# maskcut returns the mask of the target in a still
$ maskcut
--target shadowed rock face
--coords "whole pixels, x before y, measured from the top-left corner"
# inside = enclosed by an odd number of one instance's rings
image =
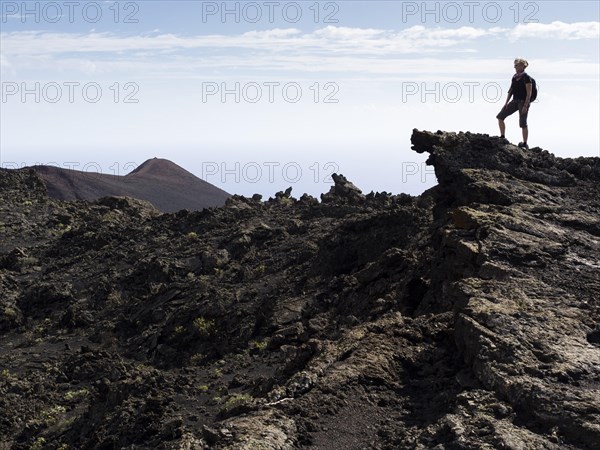
[[[440,184],[420,196],[365,194],[340,174],[321,202],[307,195],[295,200],[288,189],[268,201],[232,196],[222,208],[163,215],[145,201],[110,197],[93,202],[61,202],[48,198],[43,181],[32,171],[0,171],[0,442],[7,448],[133,448],[200,449],[207,448],[436,449],[594,449],[600,440],[600,158],[559,159],[541,149],[523,150],[487,135],[413,131],[413,150],[428,153]]]
[[[126,196],[141,199],[149,202],[162,212],[174,212],[184,209],[193,211],[216,206],[222,206],[230,195],[224,191],[199,178],[170,161],[163,159],[155,158],[146,161],[130,173],[124,176],[77,171],[50,166],[36,166],[32,168],[45,180],[49,197],[61,200],[81,200],[94,201],[106,196]]]

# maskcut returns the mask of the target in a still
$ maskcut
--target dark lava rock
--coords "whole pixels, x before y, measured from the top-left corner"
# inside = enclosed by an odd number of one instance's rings
[[[419,197],[363,192],[342,175],[334,174],[334,186],[318,200],[305,194],[294,200],[289,188],[263,203],[261,196],[231,196],[224,207],[162,215],[143,200],[109,196],[94,202],[61,202],[47,197],[44,183],[33,171],[0,171],[0,448],[68,448],[237,449],[241,448],[392,449],[594,449],[600,441],[600,325],[600,158],[561,159],[540,148],[525,150],[492,136],[468,133],[413,131],[413,150],[428,153],[440,183]]]

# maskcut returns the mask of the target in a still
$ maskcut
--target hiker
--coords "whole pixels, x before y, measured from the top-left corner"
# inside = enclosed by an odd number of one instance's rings
[[[511,83],[506,102],[502,109],[497,116],[500,130],[501,138],[505,138],[505,124],[504,119],[518,110],[519,112],[519,125],[522,130],[523,141],[517,146],[528,149],[529,148],[527,143],[528,135],[527,117],[533,88],[532,79],[525,71],[529,63],[524,59],[518,58],[514,60],[515,75],[512,78]]]

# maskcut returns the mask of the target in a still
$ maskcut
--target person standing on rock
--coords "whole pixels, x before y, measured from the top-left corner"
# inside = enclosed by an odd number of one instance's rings
[[[501,137],[505,139],[505,124],[504,119],[518,110],[519,112],[519,125],[522,130],[523,141],[518,144],[519,147],[525,148],[529,148],[527,143],[528,137],[527,117],[530,104],[530,100],[532,93],[532,79],[524,70],[529,65],[525,59],[517,58],[514,62],[515,74],[512,78],[511,83],[506,102],[502,109],[497,116]]]

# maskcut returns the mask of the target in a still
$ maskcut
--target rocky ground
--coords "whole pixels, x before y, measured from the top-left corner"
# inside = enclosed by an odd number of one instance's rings
[[[306,195],[296,200],[288,190],[268,200],[233,196],[225,207],[163,215],[143,201],[108,197],[92,203],[49,200],[42,180],[31,171],[0,171],[0,449],[370,449],[600,449],[600,158],[560,159],[537,147],[527,151],[488,135],[413,131],[413,150],[429,153],[440,184],[418,197],[381,193],[364,195],[342,176],[335,176],[335,187],[319,201]]]

